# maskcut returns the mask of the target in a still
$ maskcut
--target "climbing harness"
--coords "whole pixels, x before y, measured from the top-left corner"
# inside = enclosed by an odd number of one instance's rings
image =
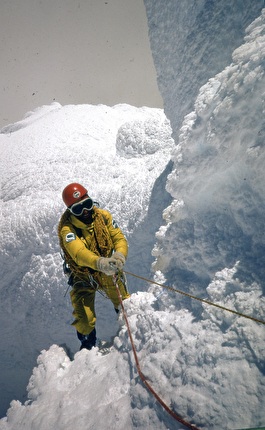
[[[209,305],[237,315],[254,321],[265,325],[265,321],[245,314],[212,302],[208,300],[204,299],[198,297],[182,291],[178,289],[165,285],[135,274],[124,270],[124,273],[153,284],[182,295],[186,296],[190,298],[201,302]]]
[[[113,275],[113,280],[115,284],[119,300],[123,315],[127,328],[136,365],[137,371],[142,381],[145,385],[149,391],[166,411],[169,414],[177,421],[182,424],[189,429],[195,430],[199,430],[199,428],[192,424],[188,422],[174,412],[161,398],[156,391],[155,391],[147,380],[140,367],[139,361],[134,343],[131,332],[127,316],[123,303],[122,298],[117,281],[117,275]],[[128,273],[130,272],[125,272]]]

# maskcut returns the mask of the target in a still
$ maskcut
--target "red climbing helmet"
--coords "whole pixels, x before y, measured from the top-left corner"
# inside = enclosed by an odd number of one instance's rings
[[[81,184],[77,183],[72,183],[67,186],[63,189],[62,196],[63,200],[67,207],[69,207],[73,204],[77,202],[84,196],[88,193],[87,189],[82,186]]]

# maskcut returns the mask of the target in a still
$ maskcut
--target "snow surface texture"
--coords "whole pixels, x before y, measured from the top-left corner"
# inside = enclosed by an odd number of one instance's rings
[[[170,206],[163,211],[166,226],[162,226],[157,234],[157,242],[152,254],[157,258],[152,268],[163,275],[164,282],[205,298],[205,288],[210,300],[244,313],[264,320],[265,314],[265,222],[264,218],[265,204],[264,186],[265,180],[265,124],[264,120],[265,98],[265,78],[264,74],[265,54],[265,9],[262,14],[247,29],[244,44],[234,51],[232,64],[202,87],[195,103],[195,110],[186,116],[179,133],[179,143],[173,152],[174,168],[168,179],[166,187],[174,199]],[[265,328],[206,306],[197,306],[183,298],[175,303],[176,308],[183,308],[183,303],[201,320],[200,325],[207,330],[208,343],[212,346],[201,349],[203,330],[196,341],[197,353],[191,354],[190,365],[196,363],[198,374],[203,375],[203,368],[209,383],[207,390],[211,391],[211,382],[216,382],[216,374],[220,385],[212,394],[207,413],[208,423],[204,422],[197,409],[195,422],[210,428],[234,428],[238,426],[265,425],[264,388],[265,381],[264,344]],[[215,420],[219,412],[225,418],[222,425]],[[227,384],[232,387],[229,396],[223,386]],[[237,410],[237,417],[231,418],[231,410]],[[227,364],[224,368],[220,362],[227,359]],[[202,367],[200,363],[200,353],[204,357]],[[206,362],[212,369],[209,374]],[[221,384],[221,373],[224,379]],[[191,381],[195,375],[191,373]]]
[[[232,61],[232,52],[242,44],[246,27],[259,15],[264,4],[264,0],[224,0],[220,1],[206,0],[183,0],[179,1],[173,0],[144,0],[148,21],[150,42],[158,78],[158,86],[164,101],[164,107],[166,115],[170,120],[175,140],[178,140],[178,131],[185,115],[193,109],[194,100],[197,96],[201,86],[207,83],[208,79],[220,72]]]
[[[227,265],[232,266],[239,260],[237,275],[242,281],[257,282],[265,290],[265,222],[264,218],[265,202],[264,188],[265,176],[265,152],[264,147],[265,133],[264,110],[265,105],[264,64],[265,53],[264,40],[264,14],[248,27],[245,45],[233,52],[233,63],[203,86],[195,103],[195,110],[187,115],[180,130],[179,143],[173,153],[174,168],[168,179],[166,188],[174,198],[170,207],[165,210],[164,215],[167,225],[162,227],[157,235],[159,244],[153,255],[158,256],[155,268],[162,271],[168,277],[171,271],[175,274],[176,281],[185,284],[185,277],[196,284],[202,284],[203,290],[215,271]]]
[[[102,356],[98,348],[77,352],[72,362],[58,344],[66,342],[74,352],[69,303],[62,298],[66,287],[61,272],[59,251],[56,239],[56,224],[63,208],[60,199],[61,188],[71,180],[85,181],[97,199],[114,213],[131,242],[127,269],[137,273],[143,261],[148,274],[150,234],[164,205],[164,224],[157,233],[157,242],[154,248],[156,281],[177,287],[243,313],[265,320],[265,303],[262,295],[264,268],[264,194],[261,189],[264,182],[264,86],[265,12],[248,28],[245,43],[234,52],[232,64],[202,87],[193,111],[186,118],[181,128],[179,144],[173,151],[174,168],[167,181],[167,189],[173,197],[173,203],[166,206],[167,194],[161,185],[164,181],[172,146],[169,127],[161,111],[120,106],[115,107],[67,106],[63,108],[57,104],[42,108],[18,124],[5,128],[0,140],[5,182],[2,195],[3,226],[2,245],[4,269],[1,308],[2,327],[1,356],[6,374],[5,384],[20,373],[29,360],[33,361],[38,349],[46,348],[40,355],[28,385],[28,399],[24,404],[14,399],[5,417],[0,422],[0,430],[45,430],[49,428],[69,430],[75,427],[91,429],[179,429],[183,427],[167,414],[142,385],[137,374],[126,327],[121,315],[119,319],[120,329],[109,355]],[[135,292],[124,302],[143,373],[165,402],[180,415],[200,428],[221,430],[263,426],[265,421],[264,325],[183,297],[153,284],[148,290]],[[106,326],[98,328],[103,334],[107,324],[111,335],[113,310],[107,308],[108,302],[99,303],[98,314]],[[138,282],[130,279],[130,290],[138,289]],[[147,144],[142,146],[142,136],[146,136]],[[136,142],[141,142],[138,153]]]
[[[152,257],[151,251],[155,241],[155,233],[162,221],[162,210],[170,201],[164,185],[155,186],[155,182],[168,164],[173,144],[170,125],[162,110],[119,105],[112,108],[105,106],[61,106],[56,103],[29,113],[26,118],[18,123],[5,127],[0,135],[2,187],[1,194],[1,264],[2,270],[1,295],[1,387],[2,415],[13,398],[21,399],[39,352],[54,343],[65,344],[75,353],[80,346],[72,326],[72,311],[68,296],[63,298],[68,285],[62,273],[62,261],[58,244],[57,227],[60,216],[65,209],[61,197],[62,190],[68,183],[76,181],[84,184],[94,199],[111,211],[130,241],[130,259],[127,269],[149,277]],[[115,335],[118,328],[113,309],[109,301],[99,296],[98,314],[102,314],[99,320],[98,335],[108,340]],[[159,201],[156,208],[159,215],[154,214],[152,228],[147,229],[144,221],[151,203],[153,190],[157,191]],[[138,154],[136,143],[140,138],[143,143]],[[135,292],[140,286],[133,283],[129,288]]]

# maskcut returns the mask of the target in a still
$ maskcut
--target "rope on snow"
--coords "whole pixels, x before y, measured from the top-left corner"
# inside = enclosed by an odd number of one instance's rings
[[[178,415],[166,404],[152,387],[147,380],[142,371],[140,367],[139,360],[136,351],[129,324],[126,312],[123,303],[121,295],[117,281],[117,277],[114,275],[113,279],[114,279],[115,284],[119,300],[124,318],[127,328],[136,365],[137,371],[142,381],[150,392],[156,399],[165,410],[177,421],[182,424],[189,429],[194,430],[200,430],[195,425],[191,424]]]
[[[218,308],[237,315],[254,321],[261,324],[265,325],[265,321],[245,314],[212,302],[208,300],[200,298],[172,287],[164,285],[146,278],[124,270],[123,269],[124,273],[145,281],[156,285],[182,295],[186,296],[190,298]]]
[[[164,402],[156,391],[152,387],[143,373],[140,366],[139,361],[130,328],[129,323],[125,309],[123,303],[122,298],[117,281],[117,277],[115,274],[113,277],[117,292],[124,319],[126,324],[131,345],[136,365],[137,371],[142,381],[151,394],[152,394],[164,409],[164,410],[176,420],[187,428],[193,430],[200,430],[199,428],[185,420],[177,414]],[[150,283],[157,285],[161,287],[188,297],[190,298],[218,308],[237,315],[254,321],[258,323],[265,324],[265,321],[239,312],[204,299],[195,296],[172,287],[165,285],[135,274],[124,270],[122,271],[127,274]]]

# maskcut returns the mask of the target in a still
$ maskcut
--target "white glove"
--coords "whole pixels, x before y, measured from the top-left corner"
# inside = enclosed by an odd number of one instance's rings
[[[114,275],[119,270],[117,262],[117,260],[113,258],[106,258],[102,257],[97,260],[97,269],[107,275]]]
[[[113,257],[116,261],[116,264],[119,270],[122,270],[126,260],[124,255],[122,253],[118,252],[114,252],[112,256],[112,259]]]

